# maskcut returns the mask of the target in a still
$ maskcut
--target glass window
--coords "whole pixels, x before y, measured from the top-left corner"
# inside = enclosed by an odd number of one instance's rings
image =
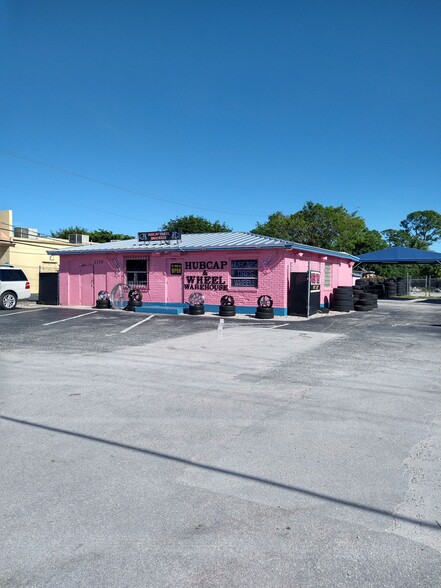
[[[136,259],[126,259],[126,282],[128,286],[135,287],[139,287],[141,286],[146,287],[148,284],[148,268],[147,259],[134,258]]]
[[[27,281],[27,280],[26,276],[22,270],[16,269],[9,269],[7,270],[0,270],[0,277],[2,281]]]
[[[331,286],[331,264],[327,263],[325,263],[324,280],[324,287],[326,288],[330,288]]]
[[[231,260],[231,287],[245,287],[258,288],[258,260]]]

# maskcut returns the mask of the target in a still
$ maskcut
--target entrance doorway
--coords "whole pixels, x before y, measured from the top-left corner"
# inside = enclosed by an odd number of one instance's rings
[[[167,274],[167,297],[166,301],[170,303],[182,303],[183,301],[182,269],[182,264],[178,263],[170,263]]]
[[[318,312],[320,305],[320,272],[312,271],[307,272],[292,272],[290,275],[290,284],[288,298],[288,314],[295,315],[309,316]]]
[[[95,302],[94,295],[94,270],[93,265],[81,265],[80,267],[79,302],[81,306],[93,306]]]

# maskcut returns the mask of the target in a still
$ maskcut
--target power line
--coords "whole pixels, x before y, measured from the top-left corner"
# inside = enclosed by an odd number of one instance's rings
[[[104,208],[97,209],[95,208],[86,206],[78,203],[57,198],[50,196],[39,194],[25,190],[3,185],[0,185],[0,187],[7,190],[11,190],[38,198],[42,198],[52,200],[52,201],[70,205],[92,211],[114,216],[116,217],[139,222],[149,222],[137,217],[137,218],[112,212]]]
[[[0,225],[7,228],[1,229],[0,226],[0,230],[4,230],[6,232],[11,233],[11,236],[17,239],[27,239],[29,238],[19,237],[14,234],[14,229],[20,229],[24,228],[23,226],[13,225],[8,223],[0,222]],[[50,235],[46,235],[37,231],[37,234],[33,235],[29,240],[36,238],[50,239],[55,240],[67,240],[61,238]]]
[[[152,192],[144,192],[128,188],[120,185],[114,184],[108,181],[95,178],[61,167],[51,163],[45,162],[30,156],[13,151],[8,149],[0,148],[0,152],[15,158],[30,162],[63,173],[85,180],[109,187],[118,190],[147,198],[154,199],[160,201],[188,208],[189,204],[165,198]],[[192,208],[197,209],[241,216],[260,216],[265,215],[267,213],[234,211],[196,205],[192,204]]]

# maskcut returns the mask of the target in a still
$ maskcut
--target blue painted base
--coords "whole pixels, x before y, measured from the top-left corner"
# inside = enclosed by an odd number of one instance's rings
[[[169,314],[174,315],[183,314],[184,308],[188,308],[188,304],[178,303],[144,302],[141,307],[136,308],[135,312],[149,313],[154,314]],[[254,315],[256,311],[256,306],[236,306],[236,314],[249,314]],[[288,312],[288,308],[274,308],[274,316],[287,316]],[[219,305],[205,305],[205,312],[218,313],[219,311]]]
[[[183,309],[184,309],[183,305],[169,305],[149,303],[136,308],[135,312],[147,313],[154,314],[161,314],[176,315],[183,314]]]
[[[236,314],[250,314],[254,315],[256,311],[256,306],[236,306]],[[273,307],[274,315],[279,316],[287,316],[288,312],[287,313],[287,308],[277,308]],[[205,310],[208,312],[212,312],[216,313],[220,310],[218,305],[205,305]]]

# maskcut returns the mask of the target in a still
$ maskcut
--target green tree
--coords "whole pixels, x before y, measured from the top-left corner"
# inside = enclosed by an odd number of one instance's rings
[[[427,210],[423,211],[415,211],[407,215],[405,219],[400,222],[401,229],[397,230],[393,229],[388,229],[382,232],[388,244],[392,246],[403,246],[422,249],[427,249],[441,238],[441,214],[433,210]]]
[[[90,240],[96,243],[107,243],[114,240],[125,240],[132,239],[135,237],[126,234],[114,233],[111,231],[103,229],[97,229],[90,232],[89,233]]]
[[[90,230],[77,226],[72,226],[55,231],[51,231],[51,236],[57,238],[68,239],[70,234],[79,234],[88,235],[91,241],[95,243],[106,243],[115,240],[125,240],[135,238],[132,236],[123,234],[115,233],[111,231],[103,229]]]
[[[386,245],[379,232],[368,229],[363,218],[356,212],[349,213],[343,206],[326,206],[308,201],[300,211],[290,215],[285,215],[280,212],[276,212],[270,215],[267,222],[257,225],[253,233],[275,237],[310,245],[350,253],[356,255],[382,248]]]
[[[212,222],[200,216],[189,215],[189,216],[176,217],[175,219],[172,219],[162,225],[161,230],[170,231],[179,231],[186,234],[195,233],[207,233],[226,232],[230,232],[232,229],[223,222],[217,221]]]
[[[83,227],[75,226],[71,226],[66,228],[61,228],[55,231],[51,231],[50,235],[53,237],[63,239],[68,239],[70,234],[85,234],[89,235],[89,231]]]
[[[410,236],[406,231],[402,230],[391,229],[387,229],[383,231],[382,230],[382,234],[387,243],[390,247],[397,246],[411,247],[411,240]]]
[[[438,240],[441,239],[441,214],[433,210],[426,210],[424,211],[416,211],[409,214],[407,216],[400,224],[403,229],[416,239],[420,240],[430,246]]]

